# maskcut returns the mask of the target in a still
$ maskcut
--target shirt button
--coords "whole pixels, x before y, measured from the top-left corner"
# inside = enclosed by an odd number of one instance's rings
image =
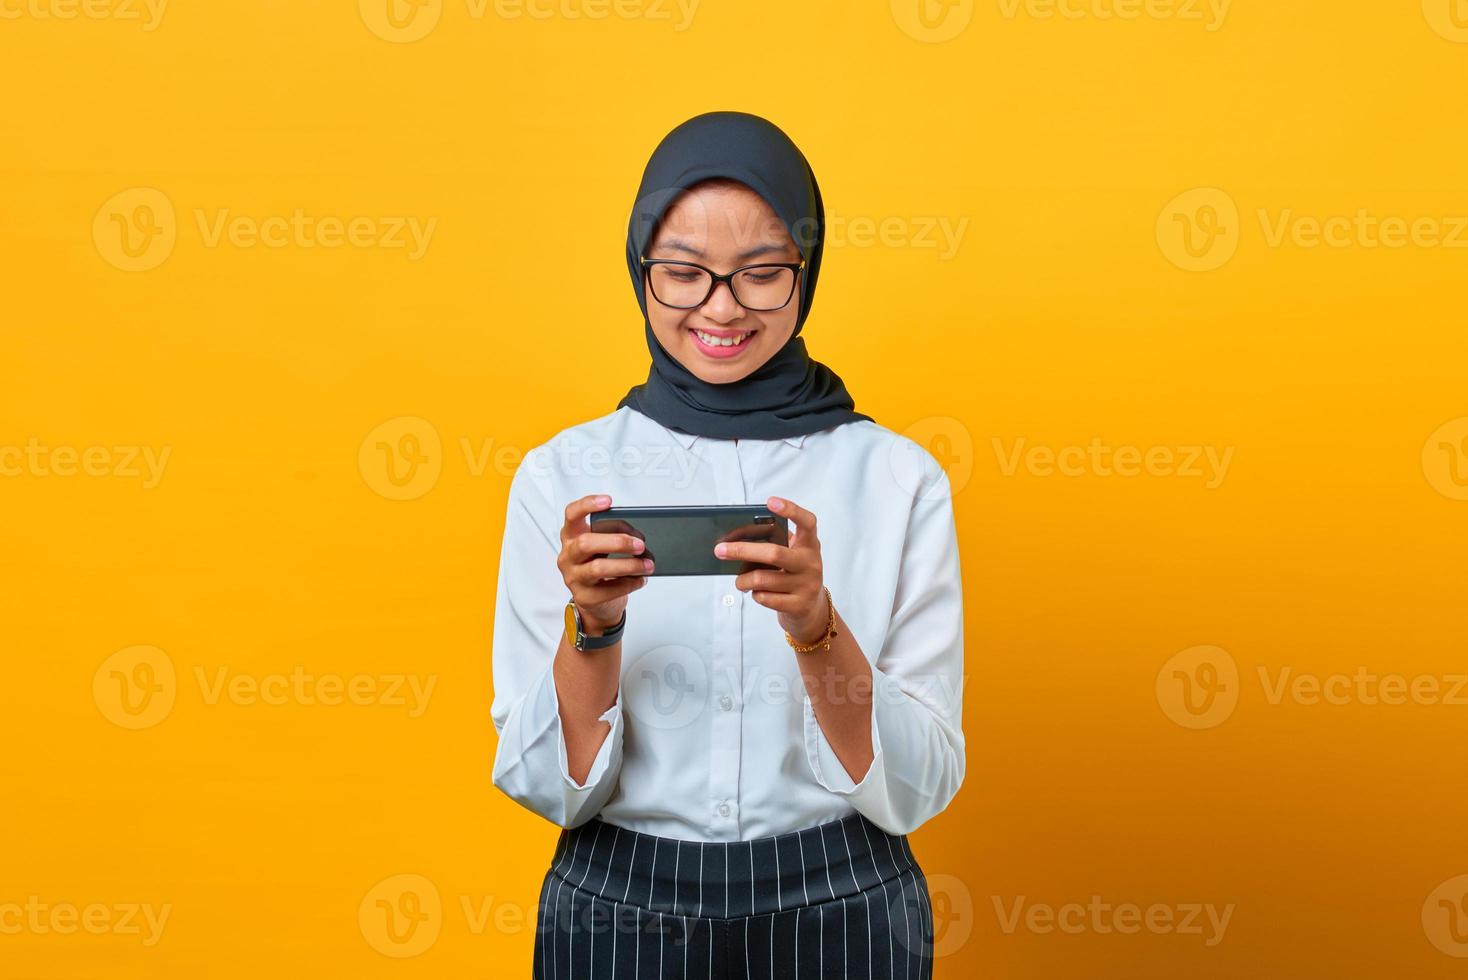
[[[717,812],[720,817],[728,817],[731,811],[729,805],[726,803],[721,803],[717,808]]]
[[[726,607],[732,606],[735,601],[735,597],[731,594],[725,594],[722,599],[723,603]]]
[[[722,711],[728,712],[732,710],[733,704],[732,699],[726,695],[719,698],[719,705]]]

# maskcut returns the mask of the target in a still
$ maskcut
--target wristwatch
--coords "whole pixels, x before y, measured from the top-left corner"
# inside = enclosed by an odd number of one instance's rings
[[[586,634],[578,608],[573,599],[568,601],[565,610],[565,635],[568,642],[576,651],[583,651],[603,649],[614,645],[620,641],[626,622],[626,613],[625,609],[618,623],[599,636],[590,636]]]

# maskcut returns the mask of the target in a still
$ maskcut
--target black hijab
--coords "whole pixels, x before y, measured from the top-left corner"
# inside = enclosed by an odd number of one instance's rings
[[[821,263],[825,231],[824,210],[818,185],[806,158],[785,133],[764,118],[740,112],[711,112],[683,122],[663,139],[647,164],[629,224],[626,252],[628,267],[644,318],[645,336],[653,360],[647,381],[631,389],[617,407],[629,406],[669,428],[713,438],[773,439],[808,433],[871,417],[855,412],[854,403],[838,375],[808,355],[800,330],[810,311]],[[660,346],[649,322],[641,261],[663,215],[680,194],[698,182],[715,178],[731,179],[747,185],[767,201],[789,231],[806,263],[801,282],[799,316],[791,337],[763,366],[737,382],[716,385],[699,379]]]

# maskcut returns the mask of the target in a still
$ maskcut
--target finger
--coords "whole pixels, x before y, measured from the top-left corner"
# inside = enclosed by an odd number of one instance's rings
[[[599,558],[576,566],[575,575],[577,580],[589,585],[597,583],[604,579],[610,579],[628,576],[644,576],[652,570],[653,564],[651,560],[638,558],[615,559],[607,558]]]
[[[788,518],[796,525],[798,546],[807,547],[817,542],[817,520],[814,513],[785,498],[771,496],[766,503],[772,511]]]
[[[630,577],[596,585],[580,586],[571,594],[578,604],[585,607],[596,606],[627,595],[644,587],[650,580],[645,577]]]
[[[786,572],[770,570],[753,570],[736,576],[734,584],[739,591],[751,591],[756,590],[783,593],[796,591],[801,585],[802,577],[792,575]]]
[[[756,603],[776,611],[794,614],[802,612],[804,599],[795,594],[759,590],[750,594]]]
[[[589,532],[581,532],[574,540],[572,546],[573,553],[583,561],[596,555],[615,552],[641,554],[645,547],[643,540],[631,535]]]
[[[802,567],[802,557],[792,549],[785,546],[766,542],[724,542],[715,546],[715,555],[726,560],[748,561],[775,566],[786,571],[795,571]]]
[[[592,494],[572,501],[565,507],[565,518],[562,528],[561,536],[563,541],[584,529],[586,517],[591,513],[607,509],[612,505],[610,496],[603,494]]]

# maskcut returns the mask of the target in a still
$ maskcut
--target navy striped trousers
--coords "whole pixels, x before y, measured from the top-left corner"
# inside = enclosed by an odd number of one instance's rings
[[[533,967],[535,980],[673,980],[847,978],[865,980],[928,980],[932,974],[932,916],[926,881],[904,836],[891,836],[859,814],[797,833],[733,843],[684,841],[636,833],[596,820],[563,833],[541,891]]]

